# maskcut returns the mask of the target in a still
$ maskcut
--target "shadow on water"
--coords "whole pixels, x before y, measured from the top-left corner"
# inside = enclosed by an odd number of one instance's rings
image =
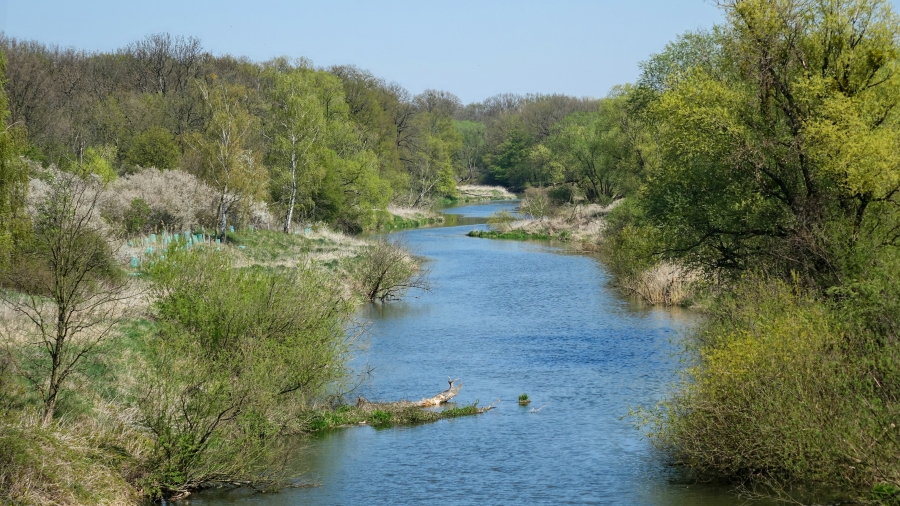
[[[337,430],[305,439],[296,451],[294,467],[321,486],[259,496],[244,491],[206,492],[191,499],[189,504],[253,504],[269,506],[295,504],[554,504],[719,505],[742,503],[725,487],[692,483],[678,468],[667,466],[647,441],[625,418],[632,406],[653,406],[667,395],[676,376],[678,337],[695,322],[689,311],[649,308],[624,299],[609,287],[609,276],[594,257],[566,254],[548,244],[468,238],[464,235],[479,223],[399,232],[412,248],[429,259],[435,289],[410,294],[400,303],[364,306],[357,317],[369,321],[365,348],[352,362],[357,369],[375,368],[358,393],[372,400],[418,399],[444,390],[448,376],[461,378],[464,386],[457,400],[462,403],[501,401],[495,409],[483,415],[438,421],[432,424],[376,430],[366,427]],[[501,209],[513,210],[517,204],[508,202],[448,209],[466,219],[482,219]],[[534,402],[528,407],[518,406],[516,397],[526,391]]]

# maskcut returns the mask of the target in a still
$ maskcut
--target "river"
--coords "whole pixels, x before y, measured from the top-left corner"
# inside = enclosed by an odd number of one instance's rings
[[[203,492],[185,503],[192,505],[223,504],[281,505],[430,504],[561,504],[713,505],[742,503],[724,487],[694,483],[665,463],[626,417],[631,406],[652,406],[671,389],[677,363],[673,356],[681,331],[692,323],[692,315],[684,311],[641,307],[614,292],[602,264],[590,256],[569,254],[548,244],[468,238],[464,233],[480,225],[466,225],[401,231],[410,247],[428,259],[433,290],[409,293],[403,301],[365,307],[359,317],[370,322],[354,365],[357,370],[373,369],[359,393],[371,400],[419,399],[446,389],[448,377],[460,378],[464,386],[457,400],[464,405],[478,400],[481,406],[500,400],[495,409],[484,414],[423,425],[377,429],[368,426],[340,429],[307,439],[297,453],[297,464],[307,471],[302,478],[320,485],[260,495],[246,490]],[[513,202],[459,207],[448,211],[462,216],[458,223],[516,207]],[[519,406],[516,398],[524,392],[532,398],[531,406]]]

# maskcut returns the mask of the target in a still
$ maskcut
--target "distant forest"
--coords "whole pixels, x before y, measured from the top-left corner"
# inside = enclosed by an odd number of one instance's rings
[[[500,184],[520,191],[530,186],[569,185],[591,200],[614,198],[620,191],[601,172],[565,162],[573,129],[595,120],[602,100],[561,95],[500,94],[466,106],[449,91],[427,90],[415,96],[402,87],[351,65],[316,68],[310,60],[281,57],[263,63],[229,55],[216,56],[204,49],[198,39],[156,33],[108,54],[0,37],[0,49],[7,55],[6,90],[9,100],[9,124],[25,126],[27,141],[23,153],[30,160],[80,174],[97,173],[106,181],[148,168],[185,171],[205,180],[222,192],[219,212],[238,222],[246,218],[246,202],[263,201],[285,221],[326,221],[350,232],[378,226],[379,213],[388,203],[421,207],[441,198],[455,198],[457,183]]]

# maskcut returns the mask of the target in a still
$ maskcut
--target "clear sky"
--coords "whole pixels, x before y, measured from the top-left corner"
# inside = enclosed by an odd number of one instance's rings
[[[0,29],[9,36],[89,50],[111,51],[149,34],[161,32],[200,38],[204,48],[215,54],[230,54],[260,61],[281,55],[309,58],[316,65],[353,64],[403,86],[415,94],[429,88],[447,90],[459,96],[465,104],[499,93],[562,93],[578,96],[604,96],[613,85],[634,81],[638,73],[638,63],[687,30],[709,27],[723,20],[722,12],[709,0],[404,0],[400,1],[294,0],[0,0]]]

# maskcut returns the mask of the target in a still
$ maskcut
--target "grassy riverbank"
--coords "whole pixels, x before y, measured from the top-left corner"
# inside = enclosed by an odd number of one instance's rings
[[[367,299],[394,299],[415,282],[420,261],[398,244],[349,236],[318,225],[294,235],[256,229],[230,232],[226,243],[192,243],[169,237],[151,250],[137,239],[117,253],[126,265],[119,268],[108,256],[101,278],[78,293],[87,301],[109,292],[101,305],[89,305],[72,316],[71,338],[56,341],[33,323],[53,315],[54,305],[5,291],[1,330],[4,336],[23,336],[8,343],[0,368],[0,502],[15,504],[138,504],[145,498],[177,497],[201,486],[232,481],[276,487],[269,470],[280,461],[279,438],[322,429],[332,410],[324,407],[340,398],[351,373],[345,365],[354,348],[351,313]],[[418,423],[475,412],[475,406],[437,414],[407,409],[355,410],[354,423]],[[35,339],[60,348],[66,379],[47,419],[47,392],[36,387],[49,366]],[[65,255],[79,253],[74,246]]]
[[[438,410],[427,409],[402,403],[368,403],[353,405],[342,405],[333,409],[316,410],[305,415],[304,427],[306,431],[313,432],[362,425],[370,425],[380,427],[429,423],[444,419],[476,415],[484,412],[484,408],[479,408],[476,403],[471,405],[455,406]]]

